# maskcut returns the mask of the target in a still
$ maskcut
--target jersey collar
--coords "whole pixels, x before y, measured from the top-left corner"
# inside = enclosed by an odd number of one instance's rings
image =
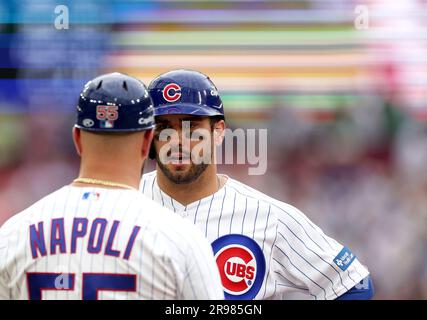
[[[225,192],[225,189],[230,180],[229,176],[225,174],[219,174],[227,179],[223,186],[219,190],[214,193],[186,205],[181,204],[181,203],[174,199],[165,192],[161,190],[158,184],[157,177],[155,177],[155,196],[158,201],[164,206],[173,211],[177,213],[182,213],[192,209],[198,206],[202,202],[207,199],[211,199],[213,195],[215,197]]]

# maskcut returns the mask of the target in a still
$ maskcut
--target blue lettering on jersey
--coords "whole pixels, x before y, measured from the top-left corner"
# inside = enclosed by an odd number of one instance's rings
[[[135,226],[130,237],[126,248],[125,253],[123,257],[124,259],[128,260],[131,254],[135,240],[140,230],[140,227],[136,226]]]
[[[88,245],[88,252],[94,254],[96,254],[100,252],[102,246],[105,233],[106,225],[107,225],[107,221],[108,220],[99,218],[94,220],[91,230]],[[97,232],[98,230],[99,228],[99,232]],[[97,233],[97,238],[96,236]]]
[[[352,253],[348,247],[344,247],[340,252],[334,259],[334,263],[342,270],[345,271],[352,263],[356,258],[356,256]]]
[[[74,218],[72,230],[71,243],[71,253],[76,253],[77,241],[78,238],[82,238],[86,235],[87,231],[88,219],[84,218]]]
[[[120,227],[120,221],[115,221],[111,224],[105,218],[95,218],[92,222],[86,218],[74,218],[70,232],[66,232],[65,227],[64,218],[51,219],[50,229],[45,230],[43,222],[39,222],[29,226],[29,235],[31,252],[33,259],[46,256],[48,253],[46,248],[50,248],[49,255],[63,254],[67,254],[67,248],[71,248],[69,254],[75,254],[80,250],[86,249],[89,254],[99,254],[105,248],[103,252],[107,256],[120,257],[126,260],[130,258],[135,242],[140,230],[140,226],[134,226],[122,248],[113,248]],[[81,243],[87,237],[87,248],[82,247]],[[123,230],[119,235],[123,237]],[[47,234],[45,238],[45,231]]]
[[[46,255],[46,248],[45,244],[44,231],[43,222],[39,222],[38,224],[38,228],[36,228],[35,224],[31,225],[29,230],[30,234],[30,245],[33,258],[36,259],[38,256],[38,251],[42,257]]]
[[[50,248],[51,254],[56,254],[56,248],[58,245],[61,253],[66,253],[65,235],[64,226],[64,218],[61,218],[57,219],[52,219],[51,224],[51,250]]]
[[[120,252],[119,250],[115,250],[112,248],[117,231],[118,227],[120,223],[119,221],[114,221],[110,234],[108,238],[107,245],[105,250],[105,254],[108,255],[110,255],[116,257],[120,256]]]

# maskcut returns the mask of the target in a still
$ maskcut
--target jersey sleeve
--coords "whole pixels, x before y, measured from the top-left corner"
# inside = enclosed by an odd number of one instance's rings
[[[3,263],[6,259],[6,246],[7,242],[6,241],[3,237],[0,229],[0,300],[8,300],[9,298],[9,289],[6,284],[6,280],[4,279],[4,275],[5,273],[3,269],[4,269]]]
[[[0,276],[0,300],[8,300],[9,298],[9,290],[4,281],[3,277]]]
[[[274,206],[277,220],[277,231],[276,238],[272,253],[272,272],[279,288],[287,288],[290,294],[297,292],[313,299],[323,299],[328,300],[335,299],[348,291],[369,275],[367,268],[362,265],[350,249],[324,234],[322,230],[314,224],[299,210],[289,205]]]
[[[181,281],[180,295],[179,300],[224,300],[224,295],[218,269],[214,259],[212,248],[205,237],[200,232],[200,231],[192,225],[187,229],[187,235],[192,235],[188,242],[188,248],[183,270],[183,281]]]

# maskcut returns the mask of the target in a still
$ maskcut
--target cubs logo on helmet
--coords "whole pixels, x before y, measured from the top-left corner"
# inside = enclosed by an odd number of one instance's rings
[[[163,90],[163,97],[166,101],[170,102],[174,102],[178,100],[181,96],[181,88],[178,84],[174,83],[169,83],[171,84],[166,85]]]
[[[252,239],[246,236],[237,234],[232,234],[220,237],[212,243],[213,250],[215,255],[215,259],[220,273],[226,299],[254,299],[261,288],[264,279],[265,271],[265,259],[261,249],[257,243]]]

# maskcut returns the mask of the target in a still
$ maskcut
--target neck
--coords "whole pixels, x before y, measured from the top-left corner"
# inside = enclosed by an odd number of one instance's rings
[[[159,186],[161,190],[167,194],[175,200],[184,205],[187,205],[194,202],[213,194],[219,190],[216,166],[210,165],[197,179],[187,184],[177,184],[168,179],[157,166],[157,181]]]
[[[125,163],[123,164],[100,162],[102,163],[82,163],[79,174],[78,178],[87,178],[116,183],[123,184],[133,188],[138,189],[142,170],[142,166],[134,165],[133,166]],[[71,185],[84,185],[84,183],[77,182]]]

